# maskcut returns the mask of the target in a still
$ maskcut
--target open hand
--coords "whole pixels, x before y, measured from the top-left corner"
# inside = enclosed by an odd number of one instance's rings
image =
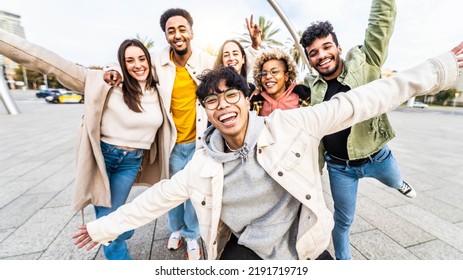
[[[460,44],[455,47],[451,50],[457,57],[458,64],[460,68],[463,67],[463,42],[460,43]]]
[[[87,230],[86,225],[84,225],[79,227],[80,231],[71,237],[74,239],[78,239],[73,243],[78,247],[79,250],[87,245],[88,245],[86,249],[88,251],[89,251],[99,244],[98,242],[94,242],[91,238]]]

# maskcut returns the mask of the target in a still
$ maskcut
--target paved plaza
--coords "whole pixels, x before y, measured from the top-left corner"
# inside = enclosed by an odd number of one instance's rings
[[[355,260],[463,260],[463,110],[459,108],[430,108],[423,109],[400,107],[388,114],[398,136],[389,144],[402,169],[405,179],[416,188],[418,195],[415,199],[410,199],[372,179],[362,179],[359,190],[356,216],[351,235],[351,245]],[[1,103],[0,108],[0,259],[25,260],[80,260],[103,259],[99,247],[90,251],[78,250],[73,246],[71,236],[82,222],[81,215],[69,209],[74,185],[76,136],[84,108],[83,104],[49,104],[35,97],[34,91],[10,91],[20,111],[19,115],[9,115]],[[155,260],[185,259],[185,250],[168,251],[165,246],[169,234],[166,228],[166,215],[135,231],[134,237],[128,241],[134,259]],[[323,178],[327,204],[333,209],[326,174]],[[88,206],[85,210],[86,222],[94,219],[93,208]],[[145,189],[136,186],[131,193],[130,200]]]

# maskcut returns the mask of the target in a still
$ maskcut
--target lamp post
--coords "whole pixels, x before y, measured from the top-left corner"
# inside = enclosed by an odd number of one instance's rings
[[[20,112],[13,99],[10,94],[9,89],[6,82],[4,74],[4,68],[2,64],[0,67],[0,97],[2,100],[6,109],[9,114],[16,115]]]
[[[453,104],[452,115],[454,114],[456,110],[456,106],[457,100],[460,95],[460,92],[456,92],[455,95],[455,96],[453,100]]]
[[[456,92],[455,95],[454,101],[453,104],[454,102],[453,106],[456,107],[457,100],[460,95],[460,92]]]
[[[298,49],[304,62],[308,68],[309,69],[311,68],[309,64],[309,62],[305,54],[305,52],[301,44],[300,43],[300,39],[296,31],[276,1],[272,0],[268,0],[269,3],[273,8],[279,16],[292,36],[296,46]]]

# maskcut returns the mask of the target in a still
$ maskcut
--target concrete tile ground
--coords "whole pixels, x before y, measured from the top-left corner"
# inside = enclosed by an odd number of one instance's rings
[[[398,135],[389,144],[401,167],[404,176],[416,189],[419,195],[414,199],[407,199],[397,192],[372,179],[363,179],[360,184],[356,218],[351,233],[352,254],[356,260],[463,260],[463,128],[463,110],[451,108],[440,109],[431,107],[423,110],[400,107],[388,115]],[[48,104],[42,99],[37,99],[32,92],[12,92],[22,114],[9,116],[4,108],[0,106],[0,203],[0,260],[85,260],[102,259],[101,249],[94,249],[88,252],[74,248],[70,237],[81,222],[80,213],[71,212],[70,203],[74,181],[74,145],[79,121],[83,112],[83,106],[78,104]],[[166,215],[137,230],[129,245],[135,259],[152,260],[184,260],[185,248],[173,252],[164,248],[169,234],[166,228]],[[332,205],[326,173],[323,178],[327,204],[332,210]],[[87,220],[93,219],[93,209],[89,206],[85,211]],[[144,189],[134,188],[131,199]]]

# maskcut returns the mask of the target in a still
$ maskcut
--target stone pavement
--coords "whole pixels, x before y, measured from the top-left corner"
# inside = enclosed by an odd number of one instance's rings
[[[405,178],[416,188],[418,195],[415,199],[410,199],[372,179],[363,179],[359,189],[357,213],[351,235],[351,243],[354,259],[361,260],[450,259],[463,260],[463,110],[458,108],[441,108],[413,109],[401,107],[388,114],[398,136],[389,144],[402,169]],[[35,97],[34,92],[11,91],[20,111],[20,115],[8,115],[4,107],[0,106],[0,259],[21,260],[78,260],[103,259],[100,250],[96,248],[90,251],[78,250],[73,246],[71,237],[81,223],[81,215],[70,210],[70,201],[74,185],[74,153],[77,130],[85,106],[79,104],[49,104]],[[174,253],[164,248],[169,234],[166,228],[166,215],[136,230],[134,237],[128,242],[134,259],[153,260],[185,259],[184,247]],[[323,176],[327,203],[333,208],[326,177]],[[93,209],[89,206],[85,211],[86,222],[93,219]],[[137,187],[132,190],[130,200],[145,189]]]

